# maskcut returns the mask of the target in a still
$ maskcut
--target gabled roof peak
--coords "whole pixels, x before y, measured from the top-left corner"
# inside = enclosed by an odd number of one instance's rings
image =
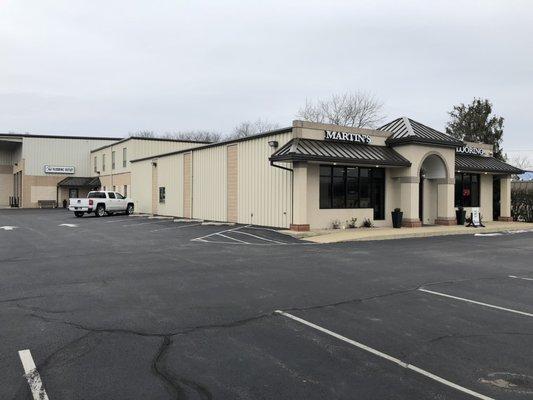
[[[377,129],[394,133],[386,140],[388,144],[414,143],[423,144],[432,144],[451,147],[462,146],[463,142],[445,133],[436,130],[419,122],[407,117],[400,117]]]

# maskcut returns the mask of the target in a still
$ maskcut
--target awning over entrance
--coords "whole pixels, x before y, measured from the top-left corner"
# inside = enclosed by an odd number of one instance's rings
[[[488,157],[471,155],[457,154],[455,156],[455,171],[478,172],[486,172],[498,174],[520,174],[524,172],[520,169],[499,160],[493,157]]]
[[[101,186],[99,177],[67,177],[58,183],[58,186],[63,187],[97,187]]]
[[[277,151],[270,157],[270,161],[286,162],[289,161],[316,161],[333,162],[379,166],[393,166],[402,167],[411,166],[410,162],[391,148],[383,146],[374,146],[345,142],[327,141],[308,139],[296,138],[287,143]]]

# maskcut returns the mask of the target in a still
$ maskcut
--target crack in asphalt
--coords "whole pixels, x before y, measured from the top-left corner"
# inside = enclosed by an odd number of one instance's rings
[[[203,399],[212,399],[212,394],[204,385],[181,376],[177,376],[165,367],[165,360],[167,352],[172,344],[174,336],[185,335],[203,330],[229,328],[246,325],[251,322],[277,315],[273,311],[233,321],[223,323],[199,325],[168,332],[146,332],[123,328],[117,328],[93,327],[67,320],[40,315],[34,312],[28,315],[49,323],[58,323],[70,326],[87,332],[86,334],[68,343],[51,354],[39,366],[45,367],[53,358],[73,345],[93,334],[107,333],[114,334],[130,334],[144,337],[161,338],[161,344],[152,360],[151,367],[152,373],[161,380],[177,400],[187,398],[186,387],[194,391]],[[400,290],[395,290],[367,297],[350,299],[329,303],[304,307],[281,308],[285,311],[305,311],[356,303],[413,292],[424,287],[462,282],[495,279],[504,279],[500,276],[495,277],[473,278],[467,278],[437,282],[430,282],[406,289]],[[62,313],[65,311],[48,311],[44,308],[23,306],[17,304],[20,308],[35,311],[40,311],[46,313]],[[443,340],[462,337],[458,335],[444,335],[430,340],[428,344]],[[30,296],[13,299],[7,299],[0,302],[10,302],[41,297],[45,296]],[[533,335],[533,333],[509,332],[501,332],[496,334]],[[416,352],[409,355],[409,358],[415,356]],[[472,337],[489,335],[469,335]],[[470,336],[465,334],[464,338]]]

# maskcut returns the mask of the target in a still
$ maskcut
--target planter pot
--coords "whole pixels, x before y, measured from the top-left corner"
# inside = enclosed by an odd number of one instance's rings
[[[392,218],[393,228],[401,228],[402,224],[403,214],[404,213],[400,211],[400,212],[393,211],[392,213],[391,211]]]
[[[456,215],[457,225],[463,225],[465,224],[466,216],[466,210],[456,210]]]

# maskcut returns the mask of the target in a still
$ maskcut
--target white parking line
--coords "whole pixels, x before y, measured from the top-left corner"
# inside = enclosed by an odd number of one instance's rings
[[[34,400],[49,400],[48,396],[45,390],[40,376],[36,368],[33,358],[32,358],[30,350],[26,349],[18,352],[20,358],[25,372],[25,376],[28,382]]]
[[[229,236],[225,235],[221,233],[217,233],[216,235],[232,240],[243,244],[250,244],[250,243],[239,239],[233,238]]]
[[[178,229],[191,227],[203,225],[200,223],[196,224],[192,224],[177,226],[172,226],[149,231],[152,232],[156,232],[164,230],[174,229]]]
[[[149,224],[154,224],[166,222],[173,222],[173,220],[171,219],[163,219],[165,220],[161,220],[148,222],[135,223],[131,224],[121,225],[124,227],[135,226]]]
[[[517,279],[529,281],[533,281],[533,278],[522,277],[511,275],[508,276],[508,277],[513,279]]]
[[[232,232],[236,233],[246,235],[262,240],[275,243],[278,244],[287,244],[287,243],[274,240],[258,236],[245,232],[241,230],[236,230]]]
[[[517,310],[502,307],[465,298],[454,296],[443,293],[433,291],[421,288],[417,289],[423,292],[432,294],[461,301],[467,302],[491,308],[509,312],[530,317],[533,317],[533,314]]]
[[[224,230],[219,232],[215,232],[207,235],[192,239],[194,241],[201,241],[206,242],[205,238],[207,238],[211,236],[223,234],[224,233],[233,231],[241,229],[247,226],[241,226],[239,227],[233,228]]]
[[[427,371],[382,352],[356,341],[336,333],[332,331],[283,311],[277,309],[276,313],[291,319],[314,329],[320,331],[372,354],[398,365],[403,368],[413,371],[426,377],[433,380],[457,390],[479,399],[488,400],[496,400],[492,398],[476,392],[447,380]]]

